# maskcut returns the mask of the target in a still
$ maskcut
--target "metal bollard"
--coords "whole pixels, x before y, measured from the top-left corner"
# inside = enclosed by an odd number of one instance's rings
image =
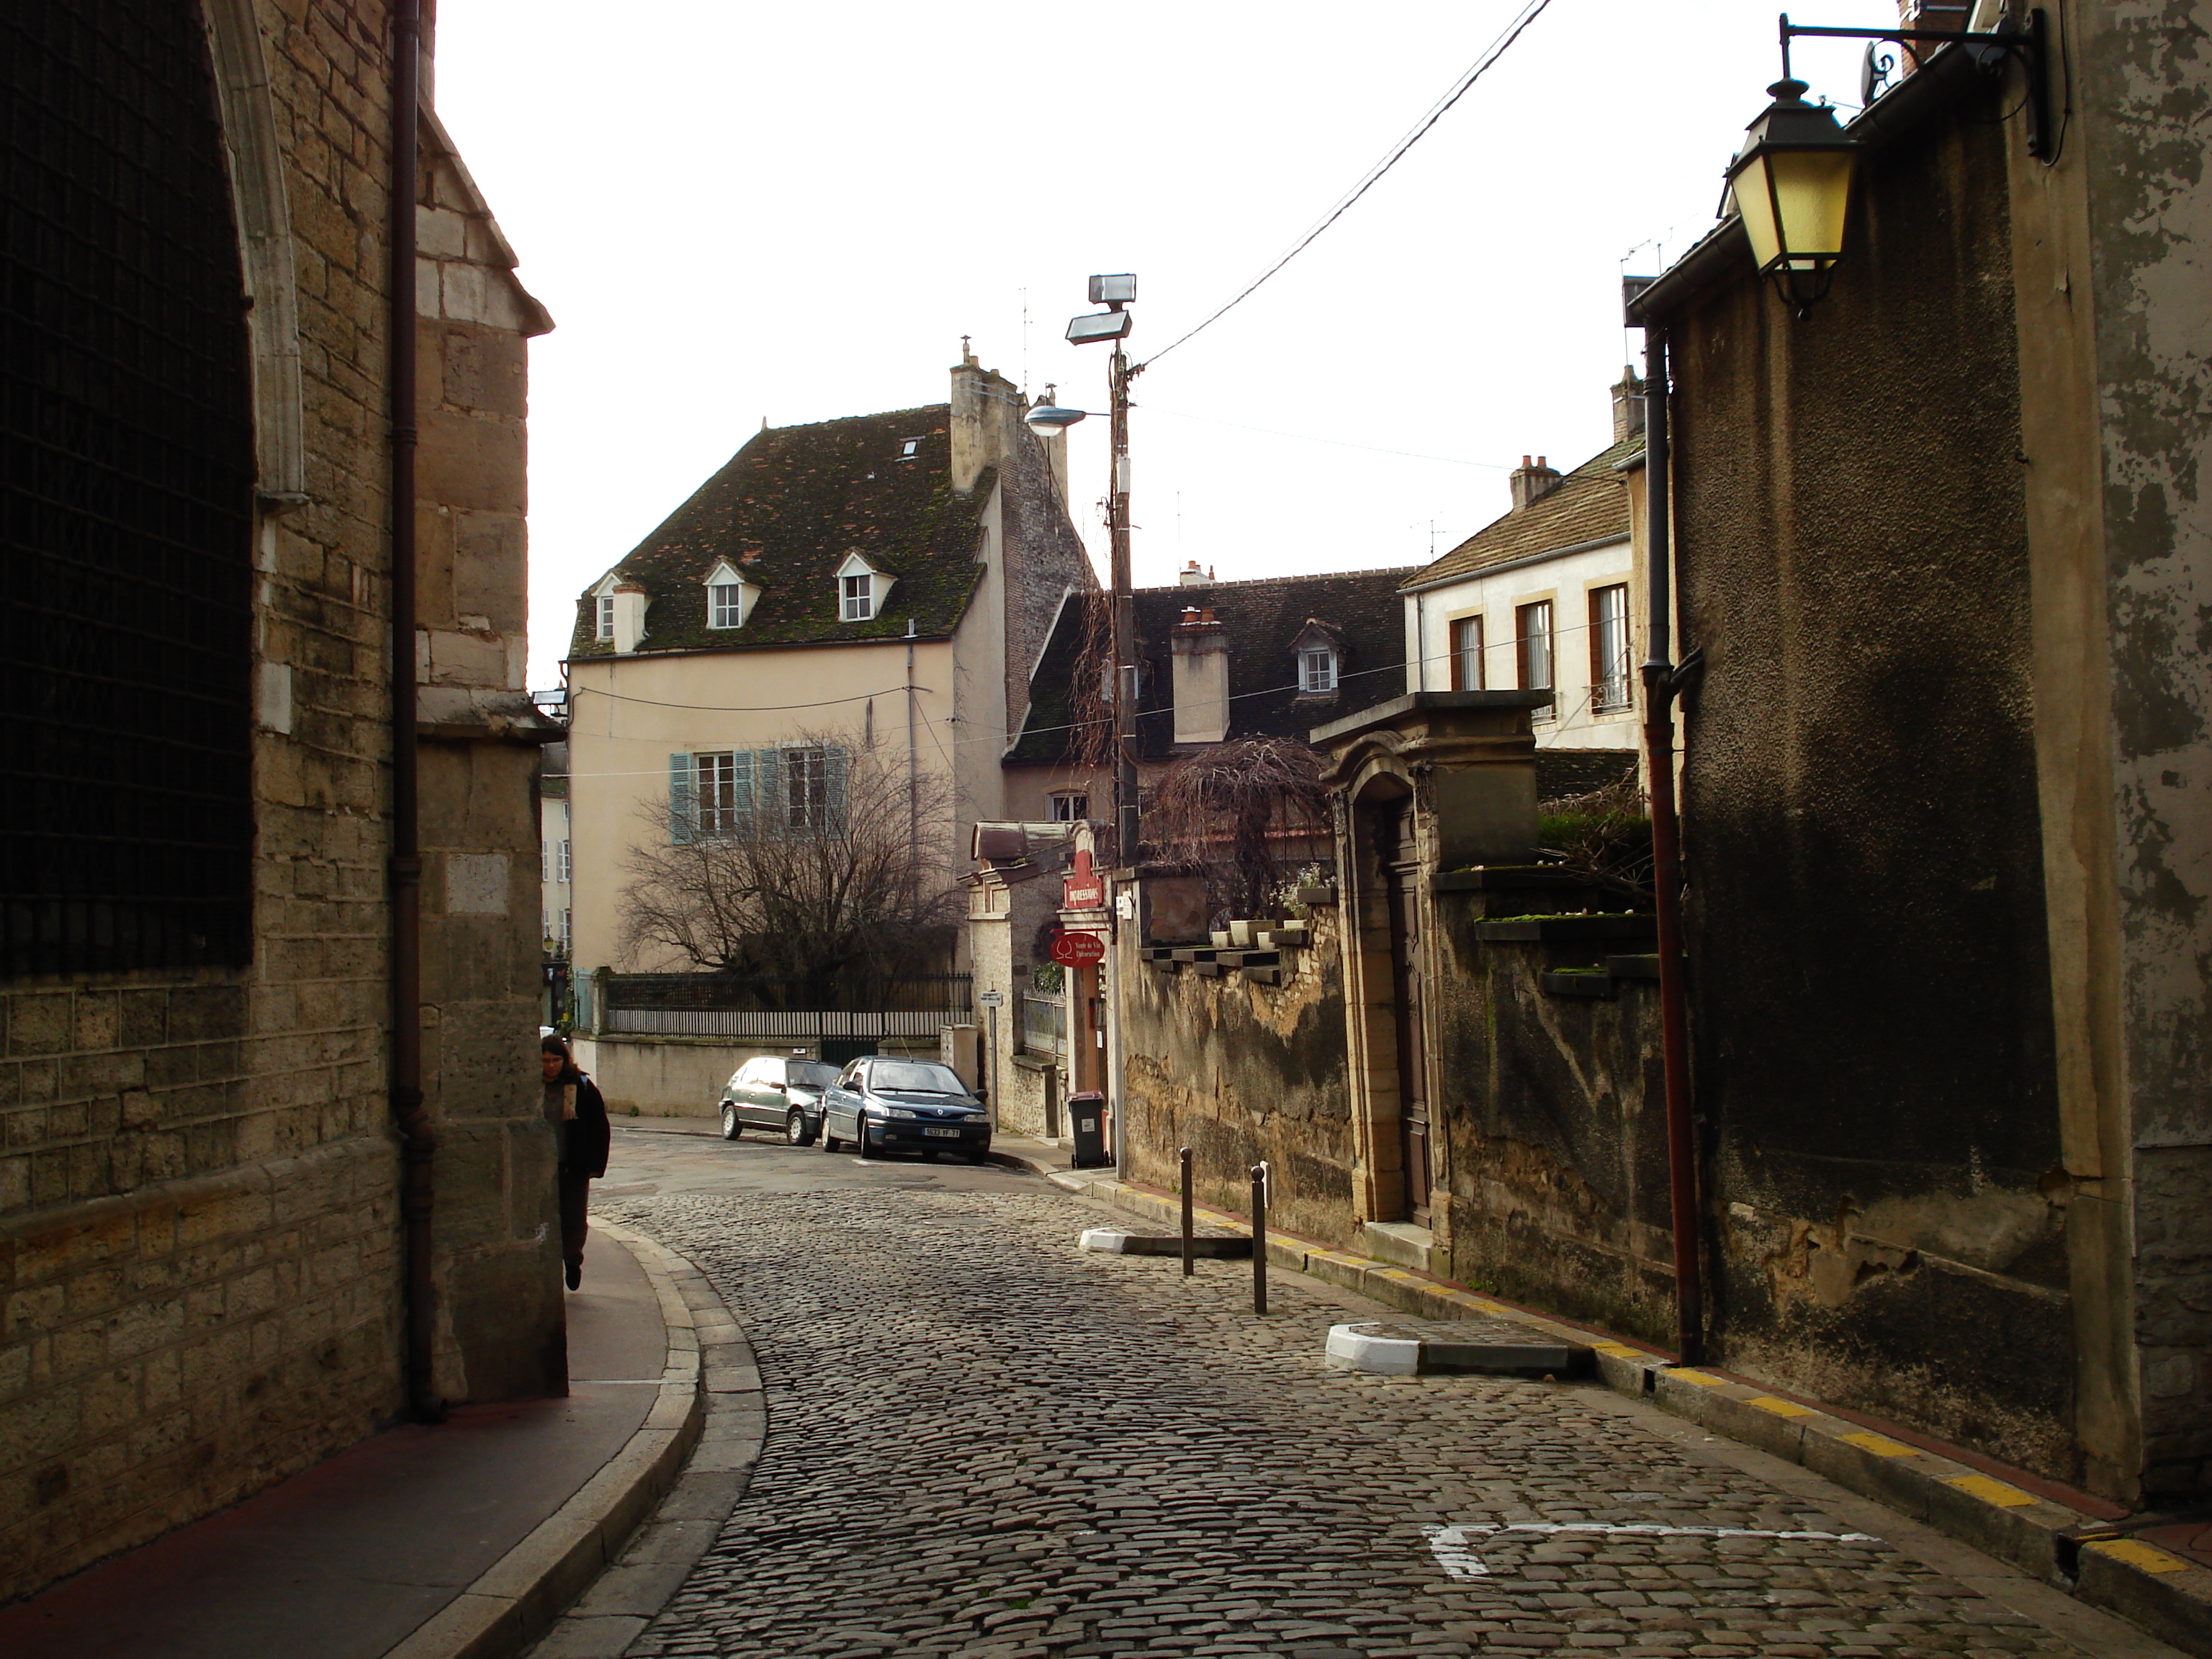
[[[1267,1313],[1266,1225],[1267,1189],[1267,1167],[1265,1162],[1251,1166],[1251,1218],[1254,1305],[1255,1315],[1264,1316]]]
[[[1193,1170],[1193,1150],[1186,1146],[1179,1150],[1181,1207],[1181,1247],[1182,1275],[1187,1278],[1193,1275],[1194,1269]]]

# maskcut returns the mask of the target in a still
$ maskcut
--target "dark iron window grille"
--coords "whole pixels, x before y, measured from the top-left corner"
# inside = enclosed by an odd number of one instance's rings
[[[171,0],[38,0],[0,13],[0,974],[60,973],[244,963],[251,951],[251,566],[254,451],[243,284],[208,51],[197,7]]]

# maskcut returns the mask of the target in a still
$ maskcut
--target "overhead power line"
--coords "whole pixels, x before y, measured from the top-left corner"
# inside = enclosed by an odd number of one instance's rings
[[[1156,362],[1206,329],[1252,295],[1325,232],[1385,175],[1441,119],[1519,38],[1528,27],[1547,9],[1552,0],[1531,0],[1510,26],[1453,88],[1381,161],[1374,167],[1310,230],[1261,275],[1218,309],[1132,370],[1132,374]]]

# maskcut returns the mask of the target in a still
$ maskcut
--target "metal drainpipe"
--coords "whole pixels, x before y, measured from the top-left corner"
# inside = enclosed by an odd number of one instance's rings
[[[1640,669],[1645,692],[1644,733],[1650,799],[1664,1081],[1677,1307],[1677,1348],[1682,1364],[1697,1364],[1703,1358],[1703,1310],[1695,1141],[1683,971],[1680,829],[1675,793],[1673,702],[1677,692],[1671,660],[1668,354],[1664,331],[1655,325],[1647,327],[1646,448],[1648,602],[1648,653]]]
[[[394,0],[392,106],[391,250],[389,311],[392,536],[391,635],[392,850],[389,870],[392,915],[392,1041],[390,1097],[403,1142],[402,1209],[406,1273],[406,1379],[410,1401],[418,1419],[443,1421],[447,1407],[434,1389],[433,1172],[435,1140],[422,1089],[420,887],[416,635],[416,262],[417,114],[421,40],[421,0]]]

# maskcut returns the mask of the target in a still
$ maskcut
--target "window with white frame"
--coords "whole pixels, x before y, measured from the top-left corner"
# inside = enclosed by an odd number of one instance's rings
[[[1592,655],[1592,702],[1595,713],[1618,712],[1632,707],[1628,611],[1628,588],[1625,583],[1593,589],[1589,596],[1589,629]]]
[[[602,594],[596,599],[596,638],[602,640],[612,640],[615,631],[615,598],[611,594]]]
[[[1475,616],[1454,619],[1449,625],[1450,644],[1450,689],[1456,690],[1478,690],[1486,689],[1484,654],[1484,623],[1482,617]]]
[[[1089,803],[1087,793],[1077,792],[1059,792],[1049,797],[1052,819],[1055,822],[1080,822],[1089,817]]]
[[[1338,688],[1338,659],[1334,647],[1325,645],[1306,646],[1300,652],[1300,692],[1306,695],[1334,692]]]
[[[738,783],[739,761],[750,762],[751,757],[729,753],[700,753],[694,757],[694,781],[693,823],[696,833],[702,836],[732,836],[740,831],[742,810],[750,806],[750,800],[740,800]]]
[[[541,882],[551,880],[550,872],[551,861],[550,843],[541,842]]]
[[[1516,606],[1516,650],[1519,690],[1549,691],[1554,687],[1553,606],[1549,599]],[[1543,720],[1553,718],[1555,705],[1550,702],[1530,711],[1532,720]]]
[[[791,829],[821,829],[827,825],[829,805],[828,757],[822,747],[799,747],[782,750],[785,817]]]
[[[555,880],[562,884],[572,882],[571,842],[564,838],[557,842],[555,866]]]
[[[870,574],[848,574],[842,578],[842,619],[848,622],[871,619],[874,614],[873,576]]]
[[[560,925],[559,939],[565,951],[573,944],[573,913],[571,909],[563,908],[560,913]]]
[[[739,628],[744,621],[743,589],[739,583],[714,583],[708,587],[709,628],[720,629]]]

